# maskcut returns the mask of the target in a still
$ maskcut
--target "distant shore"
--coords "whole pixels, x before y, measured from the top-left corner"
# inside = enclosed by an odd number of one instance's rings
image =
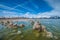
[[[25,21],[34,20],[32,19],[24,19],[26,18],[17,19],[11,18],[13,19],[0,19],[0,21]]]
[[[0,21],[27,21],[37,19],[47,19],[45,18],[0,18]]]

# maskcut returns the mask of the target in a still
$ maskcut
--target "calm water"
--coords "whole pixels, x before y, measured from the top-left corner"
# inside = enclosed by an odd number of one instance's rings
[[[47,30],[51,32],[55,35],[56,35],[60,36],[60,19],[41,19],[40,22],[44,25],[46,26]]]
[[[36,19],[38,20],[34,19],[36,21],[40,21],[41,24],[47,27],[46,28],[50,33],[51,31],[53,35],[58,37],[59,38],[60,38],[60,19]],[[27,22],[23,21],[19,21],[17,22],[13,22],[13,23],[18,25],[23,24],[25,25],[24,30],[32,29],[32,26],[30,21],[25,21]],[[0,24],[0,37],[4,35],[2,34],[7,34],[3,32],[8,31],[10,30],[4,27],[6,26]],[[18,30],[20,30],[19,27]],[[4,30],[6,31],[3,31]],[[2,33],[1,34],[1,32],[2,32]],[[58,39],[58,40],[59,40],[60,39]]]

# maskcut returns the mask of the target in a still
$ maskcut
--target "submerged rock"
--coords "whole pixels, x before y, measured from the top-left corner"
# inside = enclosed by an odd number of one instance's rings
[[[45,35],[49,38],[53,38],[53,34],[51,32],[47,32],[47,35]]]
[[[24,24],[20,24],[20,28],[25,27],[25,25]]]
[[[34,25],[34,20],[30,20],[32,25]]]
[[[13,24],[11,23],[7,26],[9,26],[9,28],[13,28]]]
[[[1,21],[1,24],[4,25],[4,23],[5,22]]]
[[[13,24],[14,27],[18,27],[18,25],[17,24]]]
[[[7,21],[8,25],[10,22],[11,21]]]
[[[9,25],[8,23],[8,28],[17,28],[17,24],[10,23]]]
[[[21,34],[23,32],[19,31],[18,30],[17,34]]]
[[[58,37],[56,36],[53,37],[56,39],[58,39]]]

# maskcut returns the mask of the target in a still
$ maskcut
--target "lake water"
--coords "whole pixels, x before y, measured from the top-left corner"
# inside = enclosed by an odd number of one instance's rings
[[[60,40],[60,19],[37,19],[38,20],[34,19],[35,21],[39,21],[43,25],[46,27],[47,30],[50,32],[52,32],[53,35],[58,37],[58,40]],[[16,23],[17,25],[24,24],[25,25],[24,30],[29,30],[29,29],[32,29],[32,26],[30,21],[18,21],[18,22],[13,22],[14,24]],[[0,24],[0,31],[2,31],[0,32],[0,37],[3,36],[4,32],[5,32],[6,35],[6,32],[2,30],[6,30],[7,31],[8,30],[9,31],[9,29],[5,28],[5,26]],[[20,30],[19,27],[18,30]],[[2,34],[1,32],[3,32]],[[53,38],[52,40],[54,40]]]

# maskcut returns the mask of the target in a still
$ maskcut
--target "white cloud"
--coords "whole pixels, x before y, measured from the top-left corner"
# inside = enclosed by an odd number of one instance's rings
[[[0,8],[2,8],[10,11],[11,10],[22,11],[18,9],[15,9],[16,7],[17,6],[13,7],[14,8],[1,4],[0,3]],[[1,11],[1,10],[0,9],[0,11]],[[23,12],[24,12],[24,11],[23,10]]]
[[[40,14],[43,15],[54,16],[60,16],[60,0],[45,0],[45,2],[46,2],[53,8],[54,8],[52,11],[43,13],[44,14]]]
[[[31,12],[26,12],[25,14],[21,13],[20,12],[18,16],[17,14],[19,13],[7,11],[2,11],[2,14],[6,17],[23,17],[34,18],[46,17],[54,16],[55,15],[59,15],[60,17],[59,12],[55,11],[57,10],[53,10],[49,12],[40,13],[36,14],[29,13]]]
[[[50,17],[51,16],[45,15],[47,13],[44,13],[40,14],[42,13],[34,14],[32,14],[29,12],[26,13],[21,15],[23,15],[23,17],[34,18],[46,17]]]
[[[60,0],[45,0],[45,2],[46,2],[53,8],[55,8],[49,12],[40,13],[36,14],[32,14],[28,12],[24,15],[27,17],[32,17],[30,18],[35,17],[33,18],[45,17],[56,16],[60,16]]]
[[[60,12],[60,0],[45,0],[48,4],[49,2],[49,5],[53,7],[55,10],[59,10]]]
[[[20,16],[20,17],[39,18],[40,17],[60,16],[60,0],[43,0],[48,3],[50,6],[54,8],[53,10],[50,11],[50,12],[38,13],[38,14],[34,14],[34,13],[33,14],[29,12],[26,12],[24,15],[23,13],[19,13],[20,15],[17,15],[17,13],[15,12],[4,11],[2,13],[4,13],[10,15],[10,16],[15,16],[16,17],[16,16]],[[10,8],[7,8],[10,9]],[[9,13],[9,14],[8,14]]]
[[[31,12],[26,12],[26,13],[22,15],[25,17],[26,17],[32,18],[33,16],[33,18],[37,16],[34,14],[29,13]]]
[[[0,10],[1,15],[5,17],[13,17],[16,16],[14,17],[18,16],[16,12],[6,11],[7,10],[2,10],[1,12]]]

